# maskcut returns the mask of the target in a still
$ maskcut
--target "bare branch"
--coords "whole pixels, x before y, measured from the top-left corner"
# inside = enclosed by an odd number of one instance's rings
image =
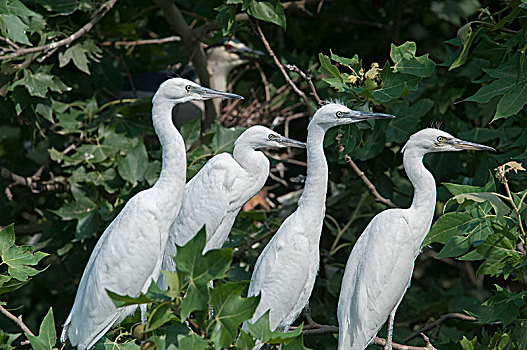
[[[360,170],[354,161],[347,155],[344,156],[344,161],[350,165],[353,170],[361,179],[363,181],[370,192],[374,197],[376,201],[384,204],[391,208],[395,208],[396,206],[391,200],[382,196],[377,190],[375,186],[366,176],[364,172]]]
[[[296,65],[286,64],[284,67],[298,74],[304,79],[305,79],[309,86],[311,90],[311,94],[315,99],[319,106],[322,102],[319,96],[318,95],[316,90],[313,84],[311,75],[309,70],[307,74],[300,70]]]
[[[207,35],[207,31],[198,33],[198,31],[190,29],[188,25],[179,9],[172,0],[154,0],[163,11],[165,18],[175,32],[181,37],[187,54],[195,69],[200,81],[200,84],[204,86],[210,86],[210,80],[209,73],[207,69],[207,60],[203,49],[200,44],[201,36]],[[205,112],[202,118],[202,131],[208,129],[215,119],[216,115],[215,107],[209,99],[205,103]]]
[[[404,342],[406,342],[422,334],[422,333],[432,329],[439,326],[445,321],[451,319],[458,319],[466,321],[473,322],[477,320],[472,316],[467,315],[460,313],[450,313],[440,316],[438,319],[412,334],[404,339]]]
[[[26,333],[32,336],[34,336],[34,335],[28,327],[24,324],[22,320],[22,316],[17,317],[12,314],[6,309],[1,305],[0,306],[0,312],[2,313],[8,318],[14,322]]]
[[[273,60],[275,64],[279,69],[284,77],[286,81],[293,89],[303,100],[307,107],[311,116],[313,113],[311,106],[304,92],[299,89],[296,85],[290,78],[282,65],[276,56],[271,47],[259,25],[258,21],[254,20],[253,22],[257,31],[259,36],[267,51]]]
[[[320,325],[316,326],[308,325],[303,327],[302,335],[306,336],[328,334],[336,334],[339,332],[339,328],[336,326]],[[411,346],[392,342],[392,348],[395,350],[436,350],[430,342],[428,338],[425,336],[422,338],[426,341],[426,346],[424,347]],[[374,345],[385,346],[386,342],[385,338],[375,337],[374,341]]]
[[[0,56],[0,60],[9,60],[21,56],[32,53],[42,52],[46,52],[51,50],[55,50],[60,47],[67,45],[69,45],[74,41],[78,39],[83,35],[89,32],[111,9],[115,4],[117,0],[110,0],[105,3],[101,5],[99,12],[87,23],[77,31],[73,34],[64,39],[57,41],[44,45],[36,47],[28,48],[22,48],[8,55]]]
[[[377,202],[382,203],[392,208],[396,208],[396,205],[389,199],[382,196],[377,190],[374,184],[367,178],[365,174],[347,154],[344,157],[345,162],[348,163],[353,170],[359,177],[364,183]],[[339,145],[337,149],[338,153],[340,154],[344,151],[344,147],[340,145],[340,140],[342,136],[340,133],[336,138]]]
[[[171,37],[167,37],[158,39],[147,39],[132,41],[106,41],[101,44],[104,46],[112,46],[110,45],[129,47],[143,45],[150,45],[154,44],[157,45],[172,42],[180,42],[182,37],[178,36],[169,36]]]
[[[28,187],[33,193],[48,192],[69,191],[69,184],[57,181],[57,179],[53,179],[50,181],[40,181],[40,177],[43,169],[42,167],[33,175],[29,177],[24,177],[20,175],[14,173],[6,168],[0,167],[0,176],[12,182],[9,187],[13,185],[18,185]],[[61,180],[63,178],[58,178]]]

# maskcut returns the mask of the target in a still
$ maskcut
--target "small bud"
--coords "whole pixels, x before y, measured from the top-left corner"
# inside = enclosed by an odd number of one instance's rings
[[[144,333],[145,325],[141,324],[134,326],[132,330],[133,335],[136,339],[140,341],[144,339]]]

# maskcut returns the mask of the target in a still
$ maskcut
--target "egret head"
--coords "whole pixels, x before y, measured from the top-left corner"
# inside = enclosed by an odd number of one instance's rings
[[[217,64],[224,62],[233,68],[243,64],[252,59],[256,59],[264,55],[264,53],[260,51],[252,49],[239,40],[234,38],[225,37],[213,45],[209,46],[206,50],[208,61]]]
[[[457,138],[442,130],[431,128],[426,128],[411,135],[409,139],[401,151],[404,153],[412,149],[419,151],[421,153],[441,152],[450,151],[473,150],[478,150],[495,151],[495,149],[491,147],[466,141]]]
[[[379,113],[355,111],[339,103],[330,103],[319,108],[313,117],[311,122],[319,125],[326,130],[332,127],[342,125],[354,123],[370,119],[388,119],[395,118],[395,116],[387,114]]]
[[[266,127],[259,125],[251,127],[242,133],[239,138],[235,142],[235,147],[244,146],[248,146],[254,149],[265,148],[281,148],[289,146],[305,148],[306,144],[283,136],[276,132]]]
[[[215,90],[201,86],[196,83],[186,79],[180,78],[171,78],[162,83],[155,94],[154,99],[161,98],[173,101],[175,103],[182,103],[194,100],[205,100],[213,98],[234,99],[243,99],[243,97],[239,95]]]

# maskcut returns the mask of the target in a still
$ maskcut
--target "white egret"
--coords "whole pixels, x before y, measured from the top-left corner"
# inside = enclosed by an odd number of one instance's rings
[[[341,104],[331,103],[320,108],[314,115],[308,127],[307,144],[307,174],[304,191],[298,202],[298,207],[296,211],[286,218],[275,235],[264,249],[256,262],[248,292],[249,296],[260,295],[260,301],[253,316],[248,322],[253,323],[269,310],[269,320],[271,330],[286,330],[297,317],[308,301],[312,291],[319,266],[319,244],[325,212],[325,204],[328,180],[328,169],[323,147],[324,136],[327,130],[335,126],[348,124],[370,119],[394,118],[391,115],[353,111]],[[245,323],[243,329],[248,329]]]
[[[173,78],[162,83],[153,98],[152,118],[154,127],[162,146],[162,170],[159,178],[153,187],[133,196],[118,215],[107,228],[97,243],[87,264],[80,282],[73,307],[65,323],[61,338],[62,343],[69,338],[72,345],[82,350],[92,347],[96,341],[104,335],[111,326],[118,323],[135,311],[136,306],[116,308],[107,294],[107,290],[123,295],[137,296],[141,292],[146,292],[151,280],[157,280],[159,275],[170,226],[174,221],[180,208],[186,179],[186,158],[184,141],[172,122],[171,111],[174,104],[211,98],[243,98],[237,95],[225,93],[202,87],[195,83],[182,78]],[[143,314],[146,309],[142,306]]]
[[[338,350],[363,350],[370,344],[383,324],[389,317],[388,334],[385,349],[391,349],[394,317],[398,306],[410,283],[415,259],[419,253],[422,242],[429,232],[436,206],[436,189],[434,177],[423,164],[423,158],[427,153],[436,152],[470,150],[495,150],[490,147],[460,140],[441,130],[429,128],[413,134],[402,150],[404,168],[414,188],[412,205],[407,209],[389,209],[380,213],[373,218],[355,244],[349,257],[342,283],[338,306],[339,336]]]
[[[288,146],[305,147],[305,143],[286,138],[266,127],[258,125],[250,128],[243,132],[235,142],[233,154],[224,153],[217,155],[208,161],[205,165],[189,182],[185,187],[183,203],[177,218],[170,230],[170,234],[161,270],[176,271],[175,261],[171,258],[177,254],[176,244],[180,246],[184,245],[193,238],[202,227],[206,226],[207,242],[203,253],[213,249],[220,249],[227,238],[235,219],[243,204],[255,195],[264,185],[269,174],[270,163],[266,156],[256,149],[265,148],[280,148]],[[162,288],[168,288],[161,274],[159,283]]]

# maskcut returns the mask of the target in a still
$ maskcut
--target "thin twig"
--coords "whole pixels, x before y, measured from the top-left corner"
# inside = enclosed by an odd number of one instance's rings
[[[74,41],[78,39],[83,35],[89,32],[113,7],[117,0],[110,0],[105,3],[101,5],[99,12],[87,23],[77,31],[73,34],[64,39],[44,45],[36,47],[28,48],[22,48],[8,55],[0,56],[0,60],[7,60],[11,59],[28,54],[33,53],[42,52],[46,52],[50,50],[55,50],[56,48],[71,44]]]
[[[458,319],[466,321],[473,322],[477,320],[472,316],[467,315],[460,313],[448,313],[450,314],[445,314],[441,316],[433,322],[425,326],[421,329],[413,333],[404,339],[404,342],[406,342],[422,334],[422,333],[430,330],[441,325],[445,321],[451,319]]]
[[[317,335],[328,334],[338,334],[339,328],[336,326],[321,325],[315,326],[310,325],[308,326],[304,326],[302,333],[305,336]],[[426,335],[423,339],[427,342],[425,347],[411,346],[392,342],[392,349],[397,350],[436,350],[430,342]],[[375,337],[374,340],[374,345],[385,346],[386,342],[385,338]]]
[[[0,167],[0,176],[12,182],[11,186],[12,185],[18,185],[28,187],[34,193],[45,192],[68,191],[70,186],[66,183],[54,181],[40,181],[40,177],[43,169],[42,167],[33,175],[29,177],[24,177],[20,175],[14,173],[6,168]]]
[[[275,64],[279,69],[284,77],[286,81],[293,89],[304,101],[309,111],[309,114],[312,115],[313,113],[312,109],[310,105],[307,97],[304,92],[299,89],[290,78],[282,65],[275,54],[261,29],[257,20],[254,20],[253,22],[263,44],[269,54],[273,60]]]
[[[2,312],[6,317],[10,319],[14,322],[26,333],[32,336],[34,336],[34,335],[28,327],[24,324],[22,320],[22,316],[17,317],[12,314],[6,309],[1,305],[0,306],[0,312]]]
[[[132,41],[106,41],[102,43],[102,46],[109,46],[113,45],[118,46],[123,46],[127,47],[143,45],[160,44],[162,44],[172,42],[180,42],[182,37],[178,36],[169,36],[171,37],[167,37],[158,39],[147,39]]]
[[[350,165],[353,170],[361,179],[363,181],[370,192],[374,197],[376,201],[384,204],[391,208],[395,208],[396,206],[391,200],[382,196],[377,190],[375,186],[366,176],[364,172],[360,170],[353,160],[347,155],[344,156],[344,161]]]
[[[308,84],[310,88],[311,92],[310,94],[314,97],[318,105],[321,105],[322,101],[318,95],[316,90],[313,84],[311,75],[309,70],[307,74],[305,73],[301,70],[295,65],[289,64],[287,64],[283,66],[285,67],[285,68],[298,74],[304,79],[305,79]]]

